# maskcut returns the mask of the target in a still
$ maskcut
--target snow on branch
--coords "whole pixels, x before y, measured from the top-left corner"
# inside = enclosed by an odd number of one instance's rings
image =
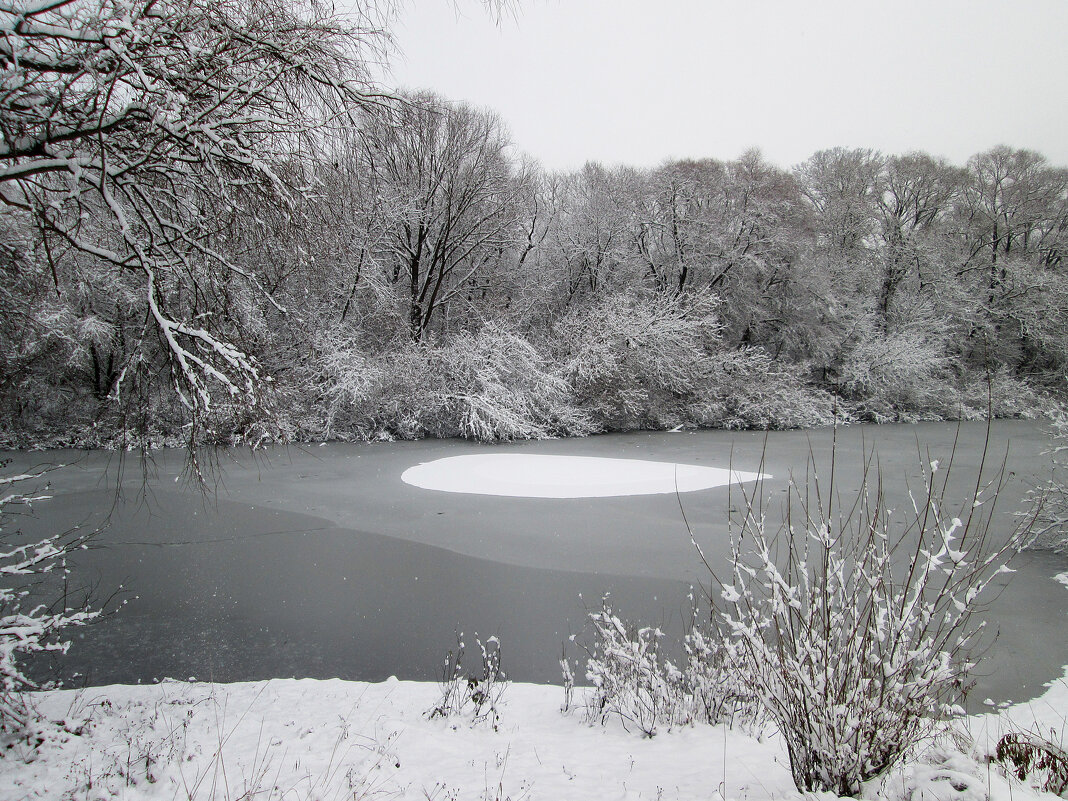
[[[784,737],[796,786],[803,791],[832,791],[842,795],[857,794],[862,783],[895,764],[902,755],[934,731],[940,722],[963,713],[960,705],[979,649],[983,625],[972,618],[1024,539],[1028,521],[1010,537],[994,541],[979,491],[965,501],[960,517],[950,516],[933,476],[937,461],[924,471],[925,493],[903,518],[884,506],[881,477],[864,476],[856,504],[823,504],[819,482],[792,488],[782,527],[775,534],[750,494],[739,529],[734,532],[732,577],[722,584],[723,622],[731,634],[744,678]]]
[[[171,319],[164,314],[157,299],[154,276],[149,271],[148,301],[151,312],[178,367],[176,380],[179,397],[190,410],[211,411],[212,399],[208,378],[218,381],[232,397],[244,394],[253,403],[261,374],[254,360],[235,347],[220,340],[203,328],[194,328]],[[182,384],[192,391],[190,395],[183,391]]]
[[[234,344],[234,331],[216,328],[210,298],[225,295],[233,277],[243,280],[282,311],[261,284],[229,262],[219,231],[255,197],[289,207],[303,189],[287,180],[288,166],[322,145],[325,133],[382,102],[367,65],[382,60],[390,46],[384,23],[390,7],[359,3],[350,17],[339,17],[323,3],[279,0],[164,0],[139,4],[123,0],[50,1],[0,4],[0,203],[32,214],[42,232],[88,254],[145,277],[145,316],[157,325],[189,407],[201,413],[211,408],[213,386],[228,396],[252,396],[265,380],[257,365]]]
[[[69,604],[65,596],[59,603],[46,603],[40,598],[40,580],[49,574],[65,572],[65,557],[84,543],[84,537],[55,534],[34,542],[15,544],[19,533],[9,531],[10,505],[40,500],[48,496],[28,493],[14,493],[0,499],[0,600],[0,732],[11,725],[20,730],[30,722],[30,712],[19,696],[22,691],[36,686],[24,671],[18,660],[21,656],[47,651],[64,653],[70,645],[58,635],[66,628],[87,624],[99,615],[99,611]],[[44,474],[39,472],[0,476],[0,485],[9,486],[42,478]]]

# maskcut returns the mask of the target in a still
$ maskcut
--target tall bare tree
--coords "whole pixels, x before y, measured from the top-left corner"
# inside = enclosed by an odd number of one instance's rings
[[[399,288],[405,300],[410,338],[419,341],[446,307],[475,281],[494,259],[498,259],[519,240],[520,198],[509,154],[509,141],[498,115],[463,104],[449,104],[432,94],[420,93],[403,99],[393,106],[389,115],[377,114],[368,122],[361,141],[370,182],[394,210],[387,246],[389,278]]]
[[[881,176],[878,198],[878,217],[881,236],[881,260],[883,269],[877,304],[884,332],[888,324],[895,297],[905,283],[913,279],[917,290],[922,290],[933,283],[939,262],[945,258],[948,232],[946,221],[959,197],[964,181],[964,171],[922,153],[912,153],[887,158]]]
[[[824,245],[846,256],[852,257],[861,252],[875,232],[875,220],[883,158],[878,152],[867,149],[848,149],[839,147],[817,152],[795,170],[802,194],[815,211],[818,232]]]
[[[962,210],[969,239],[969,249],[963,270],[984,269],[988,272],[990,288],[995,288],[1006,276],[999,263],[1015,254],[1041,254],[1042,260],[1050,264],[1060,263],[1064,251],[1068,186],[1068,171],[1051,167],[1043,156],[1035,152],[1000,146],[970,158],[968,165],[969,180],[965,184],[962,200]]]

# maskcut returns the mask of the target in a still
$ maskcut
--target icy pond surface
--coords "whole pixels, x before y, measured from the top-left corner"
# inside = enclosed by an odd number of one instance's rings
[[[680,502],[699,545],[713,566],[726,564],[728,515],[757,483],[722,485],[675,493],[673,484],[686,470],[661,467],[657,493],[549,498],[532,492],[529,497],[423,488],[401,479],[413,467],[464,457],[526,456],[639,461],[704,468],[718,475],[764,473],[759,499],[774,516],[792,480],[803,483],[815,466],[826,494],[832,448],[836,449],[835,491],[846,499],[860,486],[865,454],[874,449],[890,507],[902,510],[921,481],[920,465],[939,459],[950,507],[967,501],[977,479],[988,432],[982,424],[921,424],[769,433],[717,431],[625,434],[484,446],[458,440],[279,448],[223,456],[216,491],[207,497],[182,484],[182,452],[158,452],[147,474],[130,458],[120,472],[116,454],[67,452],[13,454],[15,470],[55,462],[69,465],[50,474],[53,496],[20,521],[26,536],[62,528],[108,524],[73,566],[73,585],[93,585],[97,596],[128,602],[100,623],[79,633],[58,674],[70,684],[152,681],[166,676],[230,681],[282,677],[434,679],[456,630],[501,638],[505,670],[514,680],[558,682],[561,647],[607,591],[622,616],[677,632],[683,624],[689,589],[709,582],[683,519]],[[1023,554],[986,615],[999,636],[988,652],[968,704],[1032,698],[1068,664],[1068,589],[1054,578],[1068,571],[1068,557],[1041,552]],[[1008,532],[1027,489],[1044,478],[1050,464],[1041,423],[999,420],[991,429],[984,473],[992,481],[1003,464],[1004,483],[995,512],[994,536]],[[578,471],[567,484],[589,479]],[[662,491],[669,470],[672,486]]]

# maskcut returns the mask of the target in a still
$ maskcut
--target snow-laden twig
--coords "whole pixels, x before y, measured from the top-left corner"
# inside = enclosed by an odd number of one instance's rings
[[[59,635],[66,629],[87,624],[100,614],[84,605],[73,606],[65,596],[57,603],[46,603],[40,600],[40,588],[35,586],[42,578],[65,571],[65,558],[73,549],[81,547],[84,538],[56,534],[32,543],[15,543],[19,533],[9,531],[9,505],[37,500],[48,496],[13,493],[0,500],[0,587],[0,731],[22,732],[31,721],[31,714],[20,693],[37,685],[25,673],[19,661],[22,656],[43,652],[65,653],[70,644]],[[10,485],[42,478],[44,473],[23,473],[0,477],[0,484]]]
[[[1068,550],[1068,457],[1068,418],[1062,413],[1054,419],[1049,434],[1051,443],[1048,452],[1052,460],[1052,471],[1047,482],[1029,492],[1036,520],[1026,546],[1032,548],[1045,548],[1060,552]]]
[[[600,610],[589,612],[587,616],[593,628],[591,641],[579,643],[586,655],[586,679],[591,685],[585,700],[588,720],[604,722],[616,717],[624,727],[634,727],[645,737],[655,736],[660,730],[697,724],[731,723],[736,719],[753,723],[758,715],[753,698],[741,683],[728,650],[735,646],[718,632],[700,624],[695,598],[691,592],[691,627],[682,638],[681,659],[671,660],[662,645],[666,634],[658,627],[638,626],[620,619],[605,596]],[[571,670],[565,659],[564,663],[565,677]]]

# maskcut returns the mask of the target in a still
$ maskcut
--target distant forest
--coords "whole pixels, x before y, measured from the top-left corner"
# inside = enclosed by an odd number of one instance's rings
[[[1064,395],[1068,345],[1068,170],[1052,166],[1038,153],[998,146],[959,166],[922,153],[887,155],[865,149],[827,149],[787,171],[769,163],[754,149],[731,161],[683,159],[650,170],[592,163],[573,173],[551,173],[517,155],[497,114],[423,93],[365,103],[356,117],[305,152],[292,148],[270,162],[271,191],[183,192],[168,175],[137,178],[147,197],[165,187],[167,213],[197,222],[159,248],[187,247],[163,269],[129,269],[108,242],[132,241],[126,227],[142,227],[151,246],[168,227],[132,189],[127,200],[83,192],[63,209],[8,202],[0,221],[0,434],[5,444],[107,445],[459,436],[489,440],[684,426],[771,428],[815,426],[838,420],[891,421],[1047,414]],[[112,202],[140,210],[127,220]]]

